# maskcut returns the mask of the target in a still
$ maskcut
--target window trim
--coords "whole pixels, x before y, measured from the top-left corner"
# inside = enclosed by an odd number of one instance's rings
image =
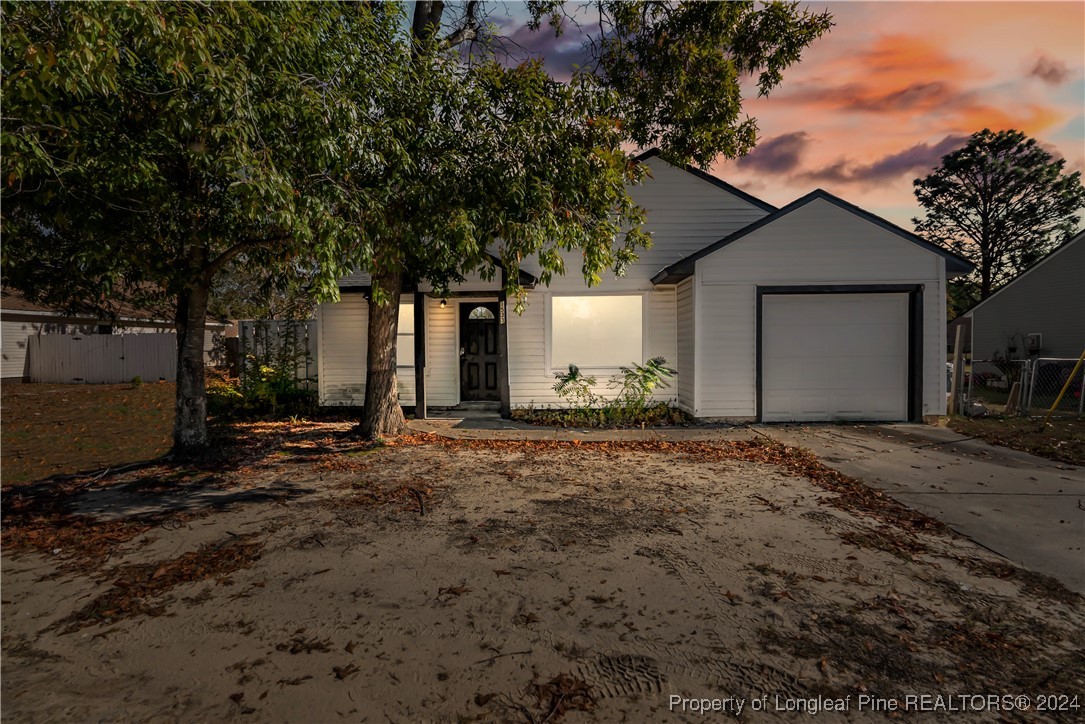
[[[640,358],[636,363],[641,364],[647,359],[650,341],[651,291],[606,291],[586,290],[574,292],[548,292],[544,305],[544,346],[543,373],[550,377],[557,373],[565,371],[567,367],[554,365],[553,358],[553,300],[557,297],[639,297],[641,301],[641,347]],[[596,366],[578,365],[579,369],[598,374],[613,374],[619,372],[621,367],[629,364],[635,360],[628,360],[619,364],[614,365]]]

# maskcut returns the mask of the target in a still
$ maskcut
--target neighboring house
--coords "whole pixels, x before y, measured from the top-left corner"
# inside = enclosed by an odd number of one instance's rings
[[[27,356],[28,340],[31,336],[51,334],[85,335],[102,334],[166,333],[173,332],[174,322],[158,318],[150,312],[127,305],[120,306],[117,319],[110,320],[102,319],[94,314],[66,314],[46,306],[29,301],[19,292],[13,289],[3,288],[0,292],[0,376],[6,380],[21,380],[27,378],[29,371]],[[209,319],[205,341],[205,357],[209,359],[217,338],[222,336],[229,325],[223,320]]]
[[[1023,359],[1032,357],[1077,358],[1085,347],[1085,230],[1055,249],[1027,270],[961,315],[961,324],[971,323],[971,349],[973,359],[990,360],[996,356]]]
[[[621,366],[662,355],[677,371],[677,379],[657,396],[698,417],[748,421],[823,420],[913,420],[945,413],[945,278],[971,271],[968,262],[823,191],[816,191],[779,210],[700,170],[671,166],[651,150],[639,158],[650,166],[652,179],[631,193],[645,210],[654,242],[622,278],[610,274],[597,287],[585,287],[575,256],[568,256],[569,276],[555,277],[550,287],[535,286],[532,265],[525,264],[522,280],[529,289],[527,310],[519,317],[506,305],[499,280],[471,279],[454,287],[448,299],[435,298],[425,285],[402,297],[398,351],[400,402],[424,416],[426,407],[453,407],[464,401],[487,400],[499,403],[503,415],[515,407],[562,404],[552,388],[555,374],[573,363],[600,380],[600,392],[606,392],[605,380]],[[361,405],[364,399],[369,276],[358,272],[340,281],[341,302],[318,307],[320,400],[323,405]]]

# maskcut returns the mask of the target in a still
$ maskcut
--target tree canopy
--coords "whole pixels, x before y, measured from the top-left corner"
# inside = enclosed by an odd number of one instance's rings
[[[144,303],[166,300],[173,308],[179,338],[176,448],[197,448],[206,442],[202,347],[209,292],[216,277],[231,263],[266,272],[305,270],[319,289],[334,289],[336,278],[362,260],[353,234],[369,200],[340,182],[347,169],[363,170],[394,154],[393,137],[383,129],[395,122],[363,99],[362,89],[395,82],[397,15],[378,7],[333,3],[3,3],[3,269],[6,280],[34,298],[64,306],[103,302],[122,295]]]
[[[1033,139],[1016,130],[995,132],[985,129],[972,135],[963,147],[944,156],[940,166],[927,177],[914,180],[915,196],[927,214],[921,219],[913,219],[916,230],[930,240],[965,257],[975,264],[976,272],[956,284],[949,297],[956,313],[988,296],[1073,234],[1080,221],[1078,213],[1085,205],[1085,195],[1080,172],[1065,173],[1065,159],[1056,158]]]
[[[239,265],[261,278],[303,277],[317,295],[337,296],[336,278],[361,267],[372,276],[364,435],[396,433],[403,421],[396,398],[395,343],[400,293],[409,285],[428,281],[439,294],[472,272],[491,278],[504,268],[504,293],[524,303],[517,270],[524,259],[536,260],[544,283],[565,270],[566,252],[579,252],[581,276],[592,285],[609,269],[620,274],[650,240],[641,228],[645,217],[627,193],[648,171],[632,157],[631,147],[657,145],[671,162],[708,164],[719,155],[740,156],[756,143],[756,120],[742,116],[743,79],[751,76],[757,93],[768,94],[807,46],[831,27],[831,16],[783,2],[530,2],[525,23],[539,32],[582,32],[585,64],[560,74],[537,57],[515,58],[502,53],[503,25],[486,20],[486,4],[423,0],[410,6],[394,3],[4,3],[3,90],[3,269],[7,278],[35,298],[67,302],[125,294],[160,295],[174,306],[179,345],[176,448],[198,447],[207,441],[200,346],[209,295],[224,269]]]
[[[742,78],[755,74],[757,92],[767,94],[780,82],[783,70],[832,25],[828,14],[804,11],[795,3],[599,2],[574,4],[539,0],[528,4],[530,27],[540,32],[580,32],[585,41],[584,64],[571,70],[550,68],[538,56],[513,59],[502,53],[503,34],[514,30],[485,22],[483,3],[417,2],[404,39],[413,54],[410,78],[379,104],[411,120],[401,163],[390,168],[383,179],[353,177],[380,197],[375,214],[366,218],[360,233],[372,279],[365,406],[361,431],[370,437],[395,432],[403,422],[396,398],[395,343],[399,296],[405,284],[428,281],[439,294],[471,272],[496,275],[495,256],[504,270],[504,292],[522,307],[526,296],[518,281],[521,261],[535,260],[543,284],[566,272],[564,252],[579,251],[580,273],[591,286],[608,270],[620,274],[650,240],[642,229],[645,214],[629,197],[629,188],[643,180],[647,170],[633,158],[632,147],[659,146],[669,161],[707,164],[722,154],[733,158],[748,152],[756,140],[756,121],[742,116]]]

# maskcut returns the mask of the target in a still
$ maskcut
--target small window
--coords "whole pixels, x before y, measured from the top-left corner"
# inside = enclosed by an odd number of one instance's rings
[[[613,368],[643,361],[643,298],[638,295],[618,296],[553,296],[551,311],[551,366],[555,369],[564,368],[571,364],[587,368]]]
[[[414,367],[414,339],[415,335],[414,312],[414,303],[401,303],[399,309],[397,339],[397,367]]]
[[[474,320],[491,320],[495,318],[491,310],[483,306],[479,306],[471,310],[469,315],[469,319]]]

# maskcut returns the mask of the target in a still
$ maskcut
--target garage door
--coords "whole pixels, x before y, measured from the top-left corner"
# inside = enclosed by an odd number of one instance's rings
[[[762,300],[762,419],[767,422],[798,421],[856,420],[905,421],[908,410],[908,294],[899,293],[873,294],[765,294]]]

